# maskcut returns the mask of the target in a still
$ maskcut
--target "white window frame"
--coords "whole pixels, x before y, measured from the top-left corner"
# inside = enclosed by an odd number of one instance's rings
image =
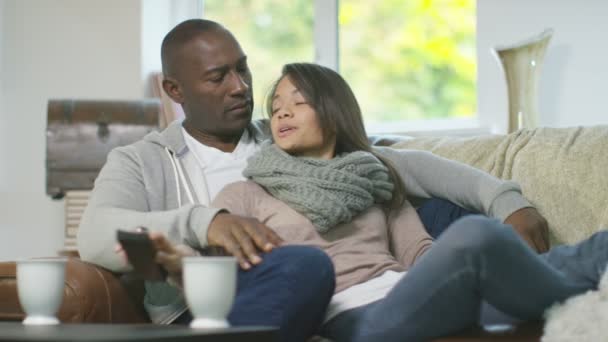
[[[480,125],[481,119],[478,112],[475,118],[436,119],[420,120],[407,120],[396,122],[373,124],[366,124],[366,130],[371,134],[397,134],[418,136],[423,135],[474,135],[491,133],[489,129]],[[313,41],[315,48],[315,57],[314,62],[323,65],[339,72],[339,0],[314,0],[314,14]],[[203,13],[204,5],[204,0],[199,0],[201,10],[197,13]]]
[[[339,0],[315,0],[314,9],[314,17],[313,40],[315,48],[315,63],[325,66],[339,72],[339,24],[338,22]]]

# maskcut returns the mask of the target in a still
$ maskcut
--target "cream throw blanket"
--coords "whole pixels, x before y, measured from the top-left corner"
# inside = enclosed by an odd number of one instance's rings
[[[597,291],[590,291],[570,298],[563,303],[554,305],[545,312],[545,318],[546,320],[542,342],[587,342],[606,341],[608,338],[608,271],[606,271],[602,277]]]
[[[419,137],[392,146],[396,148],[427,150],[444,157],[463,162],[483,170],[501,179],[517,181],[521,185],[524,196],[539,209],[549,222],[552,244],[572,243],[582,240],[598,230],[608,228],[608,125],[587,127],[559,128],[540,128],[532,130],[521,130],[508,135],[492,135],[462,138],[448,137]]]

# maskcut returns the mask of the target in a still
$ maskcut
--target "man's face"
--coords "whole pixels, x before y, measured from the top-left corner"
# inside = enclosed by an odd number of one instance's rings
[[[175,66],[176,73],[175,77],[179,86],[180,94],[177,99],[183,106],[187,121],[190,126],[204,133],[218,137],[239,136],[251,120],[253,107],[252,86],[252,79],[245,55],[235,38],[226,31],[211,31],[199,35],[182,47],[180,51],[176,51]]]

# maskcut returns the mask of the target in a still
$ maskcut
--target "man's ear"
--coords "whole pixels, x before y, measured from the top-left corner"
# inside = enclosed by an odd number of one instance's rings
[[[162,86],[167,95],[175,102],[181,104],[183,103],[183,97],[179,83],[175,80],[169,77],[165,77],[162,82]]]

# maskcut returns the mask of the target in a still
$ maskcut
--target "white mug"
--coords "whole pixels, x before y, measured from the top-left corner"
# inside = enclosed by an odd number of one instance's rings
[[[233,303],[236,292],[237,270],[237,265],[236,258],[231,256],[200,256],[196,257],[183,257],[183,282],[186,299],[193,317],[190,328],[223,328],[230,327],[227,318]]]
[[[46,259],[30,259],[17,261],[17,283],[19,300],[23,309],[26,314],[23,324],[30,325],[39,325],[60,324],[59,320],[55,316],[63,300],[66,258],[48,258]]]

